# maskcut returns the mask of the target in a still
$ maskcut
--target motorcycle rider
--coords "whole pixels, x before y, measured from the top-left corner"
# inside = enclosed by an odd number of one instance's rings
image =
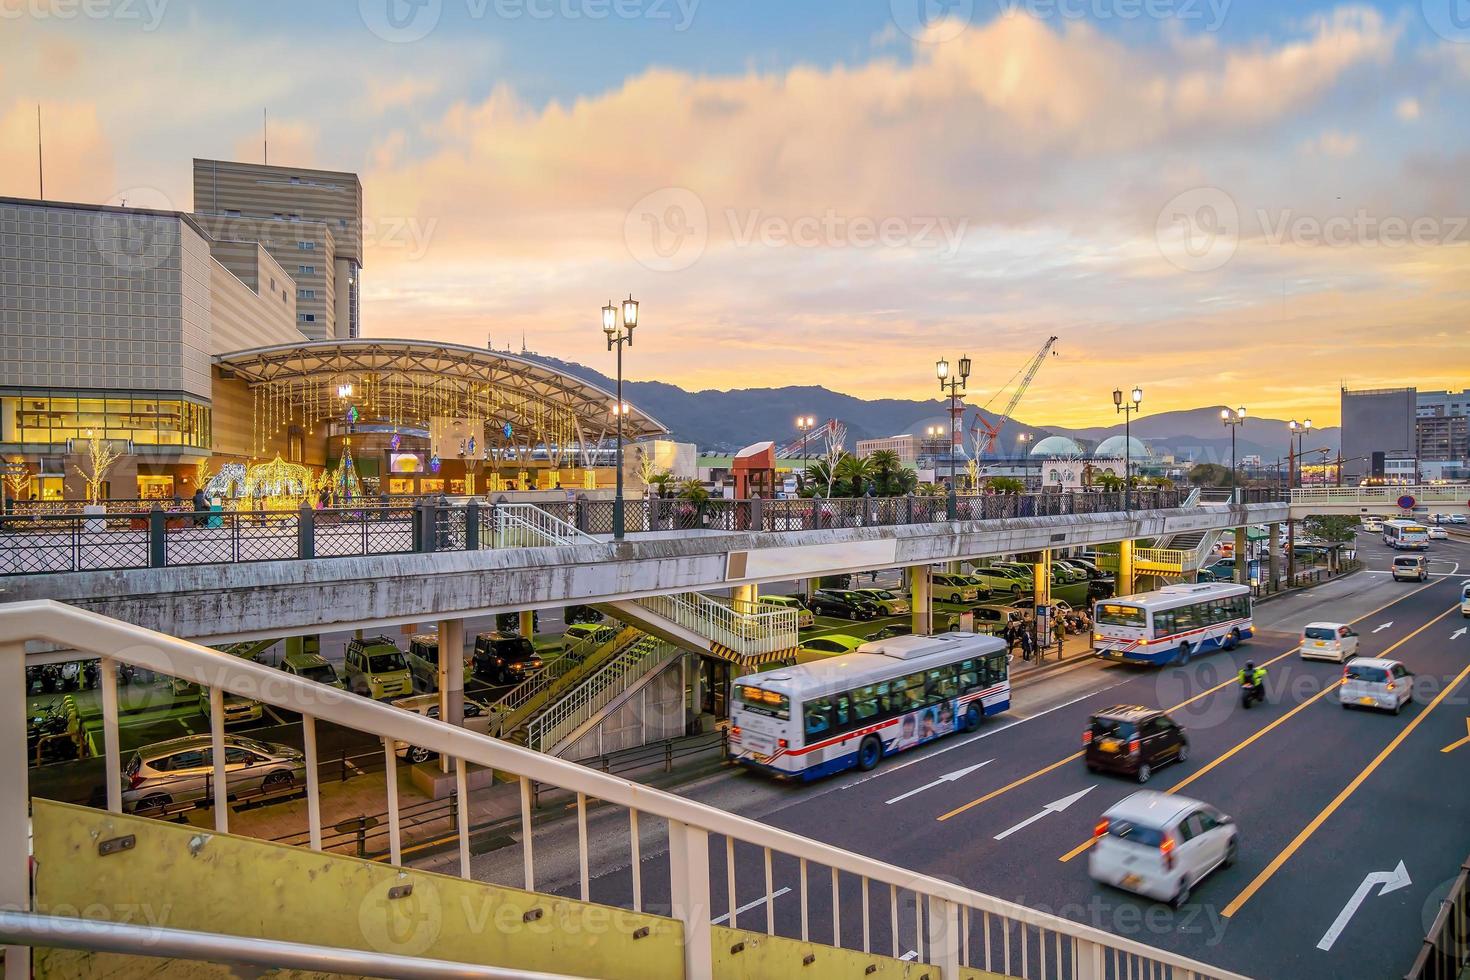
[[[1250,686],[1252,690],[1252,695],[1263,702],[1265,694],[1264,685],[1267,671],[1263,668],[1257,668],[1252,661],[1247,661],[1245,665],[1240,671],[1238,676],[1239,682],[1242,686]]]

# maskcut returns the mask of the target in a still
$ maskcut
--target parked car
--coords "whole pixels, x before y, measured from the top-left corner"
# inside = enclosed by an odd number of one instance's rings
[[[798,663],[817,661],[852,652],[868,640],[859,637],[845,634],[829,634],[824,636],[813,638],[803,641],[798,651],[797,659]]]
[[[406,657],[416,690],[428,692],[438,691],[439,653],[439,638],[437,634],[416,634],[410,638],[409,649]],[[461,654],[463,674],[463,682],[468,683],[473,676],[472,658]]]
[[[412,694],[412,675],[405,656],[392,639],[381,635],[374,638],[353,639],[349,641],[344,659],[344,672],[347,689],[354,693],[380,700]]]
[[[1356,658],[1344,664],[1343,682],[1338,690],[1339,703],[1345,708],[1360,706],[1387,710],[1397,715],[1413,696],[1414,676],[1402,662],[1388,659]]]
[[[1085,764],[1090,772],[1106,771],[1129,776],[1145,784],[1157,768],[1168,763],[1186,761],[1189,751],[1189,740],[1184,730],[1164,711],[1136,705],[1118,705],[1092,714],[1082,736]]]
[[[869,598],[857,592],[837,589],[818,589],[813,593],[811,606],[814,614],[857,620],[865,620],[878,618],[880,614],[879,606]]]
[[[466,697],[463,701],[463,727],[480,734],[490,734],[494,717],[491,709],[482,702]],[[441,717],[439,694],[425,694],[396,700],[390,703],[395,707],[417,713],[436,720]],[[398,757],[415,764],[422,763],[438,754],[434,750],[411,745],[403,741],[395,741],[395,751]]]
[[[877,605],[880,611],[885,615],[904,615],[910,613],[911,605],[908,596],[885,589],[867,588],[855,590],[860,594],[866,596]]]
[[[1449,523],[1456,525],[1465,525],[1470,522],[1470,517],[1462,513],[1454,513],[1449,516]]]
[[[619,628],[603,623],[582,623],[568,626],[563,635],[563,649],[569,654],[579,657],[584,656],[616,637],[619,632]]]
[[[1427,580],[1428,575],[1426,558],[1422,555],[1400,555],[1393,558],[1391,569],[1393,581],[1414,581],[1423,582]]]
[[[231,693],[225,692],[223,698],[224,722],[226,726],[260,720],[264,714],[264,706],[259,700]],[[210,689],[206,687],[199,687],[199,703],[201,713],[207,718],[212,717]]]
[[[1095,579],[1088,583],[1087,598],[1088,603],[1110,599],[1115,595],[1116,585],[1114,579],[1100,580]]]
[[[1029,580],[1024,581],[1011,570],[993,567],[977,567],[966,576],[979,586],[992,593],[1016,594],[1029,588]]]
[[[1086,581],[1089,577],[1086,571],[1074,567],[1067,563],[1053,560],[1050,566],[1054,581],[1064,584]]]
[[[946,573],[935,573],[930,576],[932,600],[938,602],[961,603],[973,603],[978,599],[979,589],[973,582],[963,576]]]
[[[197,802],[209,798],[213,791],[212,736],[208,733],[187,736],[142,747],[135,752],[122,769],[123,786],[122,803],[124,811],[147,816],[163,816],[170,806]],[[305,782],[305,757],[301,752],[288,746],[227,734],[224,739],[227,790],[231,798],[288,792]]]
[[[319,654],[313,653],[300,653],[286,656],[280,664],[280,670],[338,689],[345,689],[346,685],[337,673],[334,667]]]
[[[543,659],[535,650],[530,640],[515,634],[508,634],[497,631],[480,632],[476,637],[473,656],[473,674],[490,683],[503,685],[520,682],[540,670],[544,665]]]
[[[772,595],[760,595],[757,600],[759,604],[770,606],[782,609],[791,609],[796,611],[798,628],[808,628],[814,624],[814,614],[800,597],[794,596]]]
[[[1090,579],[1112,578],[1112,573],[1106,571],[1089,559],[1077,557],[1068,557],[1059,560],[1085,571]]]
[[[1300,644],[1300,656],[1304,659],[1327,659],[1344,662],[1356,656],[1360,639],[1359,634],[1346,624],[1330,622],[1316,622],[1307,624],[1304,628]]]
[[[1136,792],[1108,809],[1097,822],[1089,858],[1089,873],[1094,881],[1167,902],[1177,908],[1187,903],[1191,892],[1215,868],[1232,866],[1238,857],[1239,835],[1233,819],[1199,800],[1147,790]]]

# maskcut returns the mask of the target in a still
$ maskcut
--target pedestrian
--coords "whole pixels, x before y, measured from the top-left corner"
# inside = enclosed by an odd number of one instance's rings
[[[1006,642],[1008,659],[1012,655],[1015,647],[1018,641],[1018,631],[1015,619],[1009,619],[1004,627],[1003,636]]]
[[[203,486],[198,486],[193,495],[193,507],[195,512],[194,521],[194,526],[199,527],[204,526],[205,520],[205,514],[209,509],[209,503]]]
[[[1057,646],[1057,656],[1059,660],[1062,659],[1064,648],[1064,641],[1067,634],[1067,627],[1063,617],[1059,615],[1054,618],[1052,628],[1053,636]]]
[[[870,571],[870,583],[876,584],[878,577],[878,571],[874,569]]]
[[[1020,627],[1020,643],[1023,660],[1030,662],[1033,658],[1035,651],[1035,643],[1029,623],[1023,623]]]

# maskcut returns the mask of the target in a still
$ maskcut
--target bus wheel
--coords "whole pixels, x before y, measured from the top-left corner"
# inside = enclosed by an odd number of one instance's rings
[[[983,714],[979,706],[972,703],[967,710],[965,717],[965,722],[966,730],[971,731],[977,730],[983,722]]]
[[[858,754],[858,768],[863,771],[869,771],[875,768],[882,756],[882,745],[880,739],[874,735],[870,735],[861,742]]]
[[[1181,665],[1187,665],[1190,661],[1192,655],[1192,651],[1188,643],[1181,643],[1178,652],[1178,663]]]
[[[1226,638],[1225,645],[1225,650],[1233,650],[1239,645],[1241,638],[1240,633],[1238,629],[1232,629]]]

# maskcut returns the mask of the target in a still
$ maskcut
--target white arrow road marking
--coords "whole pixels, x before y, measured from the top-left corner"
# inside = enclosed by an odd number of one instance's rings
[[[1040,812],[1015,825],[995,836],[994,840],[1001,840],[1023,829],[1051,813],[1062,812],[1087,794],[1096,785],[1092,785],[1071,795],[1045,805]]]
[[[1463,627],[1456,631],[1452,634],[1451,639],[1457,639],[1466,634],[1467,632],[1467,628]]]
[[[946,774],[931,782],[886,801],[887,806],[904,800],[932,788],[942,785],[947,782],[953,782],[989,764],[992,760],[986,760],[980,763]]]
[[[1392,620],[1389,622],[1381,625],[1376,628],[1372,632],[1375,634],[1384,630],[1390,628],[1394,625]]]
[[[1374,872],[1367,875],[1317,945],[1320,950],[1329,951],[1363,901],[1369,896],[1376,885],[1382,886],[1377,895],[1381,896],[1409,885],[1411,881],[1402,859],[1393,872]]]
[[[735,911],[737,916],[757,907],[765,903],[767,898],[764,896],[753,901],[737,907]],[[790,887],[782,887],[772,893],[770,897],[772,900],[790,892]],[[728,912],[711,920],[715,924],[725,921],[728,917]]]

